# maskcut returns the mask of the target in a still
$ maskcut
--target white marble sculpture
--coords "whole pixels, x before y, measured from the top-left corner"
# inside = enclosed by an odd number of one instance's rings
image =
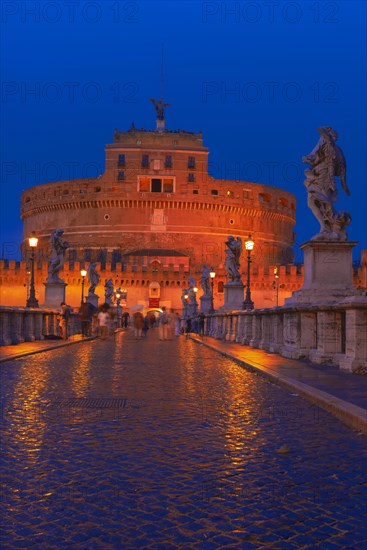
[[[48,264],[48,273],[47,282],[52,283],[63,283],[63,280],[59,278],[59,273],[62,269],[64,265],[65,254],[66,250],[69,246],[68,242],[62,241],[63,229],[57,229],[52,231],[50,240],[51,244],[51,257]]]
[[[88,280],[90,284],[90,286],[88,290],[88,296],[94,296],[96,287],[99,284],[100,276],[96,269],[97,264],[94,262],[89,265],[88,270]]]
[[[200,284],[202,288],[204,294],[202,295],[207,296],[211,296],[210,281],[210,268],[207,267],[206,264],[202,264],[202,269],[203,267],[202,273],[200,279]]]
[[[230,283],[237,283],[241,282],[241,275],[239,271],[240,263],[240,258],[242,251],[242,239],[239,237],[228,236],[226,243],[226,255],[225,266],[227,273],[228,278]]]
[[[114,292],[114,285],[112,279],[113,278],[111,278],[107,280],[105,284],[105,303],[111,305],[113,304]]]
[[[320,138],[317,144],[309,155],[302,157],[303,162],[308,164],[312,167],[305,171],[306,180],[304,181],[308,194],[308,205],[316,217],[320,224],[320,232],[314,236],[312,240],[320,240],[343,241],[347,240],[346,228],[349,224],[351,220],[350,213],[343,211],[337,212],[334,207],[337,197],[336,177],[338,176],[342,187],[346,194],[350,195],[346,180],[346,162],[342,151],[336,144],[338,136],[336,132],[330,127],[318,127]]]

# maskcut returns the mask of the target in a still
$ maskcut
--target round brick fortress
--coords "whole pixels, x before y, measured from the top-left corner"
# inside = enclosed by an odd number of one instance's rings
[[[191,269],[198,271],[203,262],[218,268],[223,267],[225,242],[229,235],[239,236],[245,241],[250,233],[256,244],[253,254],[254,264],[266,268],[270,265],[292,263],[293,228],[295,223],[295,196],[289,192],[268,185],[239,181],[215,179],[208,174],[208,149],[203,146],[202,135],[181,131],[157,130],[153,131],[139,130],[132,126],[127,132],[115,131],[113,143],[106,146],[106,170],[100,177],[48,183],[35,186],[23,192],[21,199],[21,217],[24,223],[24,239],[34,230],[40,239],[38,254],[47,259],[51,231],[59,227],[64,229],[64,239],[70,243],[66,260],[78,261],[124,262],[124,258],[144,256],[158,258],[162,256],[187,256]],[[246,272],[246,263],[243,257],[241,269]]]

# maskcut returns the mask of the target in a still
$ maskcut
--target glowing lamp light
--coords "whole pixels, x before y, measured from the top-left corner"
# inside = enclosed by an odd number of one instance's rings
[[[83,268],[80,272],[82,277],[85,277],[87,275],[87,271],[84,269]]]
[[[32,248],[36,248],[38,244],[38,238],[34,235],[34,231],[32,235],[28,240],[29,242],[29,246]]]
[[[252,242],[251,235],[248,240],[245,242],[245,246],[246,250],[251,251],[253,250],[255,242],[253,240]]]

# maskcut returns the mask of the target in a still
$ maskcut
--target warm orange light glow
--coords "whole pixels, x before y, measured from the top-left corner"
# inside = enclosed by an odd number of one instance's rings
[[[198,291],[198,287],[195,286],[193,289],[196,294]]]
[[[210,272],[210,276],[213,280],[215,278],[216,274],[213,268]]]
[[[249,238],[245,243],[246,250],[252,251],[254,247],[254,240],[253,242],[250,235]]]
[[[87,275],[87,271],[84,269],[83,268],[80,272],[82,277],[85,277]]]
[[[38,242],[38,238],[33,233],[31,237],[29,237],[29,245],[32,249],[33,248],[37,247]]]

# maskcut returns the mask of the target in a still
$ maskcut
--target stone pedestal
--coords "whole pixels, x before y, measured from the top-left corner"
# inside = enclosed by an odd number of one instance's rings
[[[212,301],[211,296],[204,295],[200,297],[201,306],[200,307],[200,312],[204,314],[206,314],[211,313],[212,303]]]
[[[62,282],[44,282],[45,288],[45,298],[43,306],[44,307],[52,309],[56,308],[60,308],[61,302],[66,302],[65,296],[66,294],[66,288],[67,284]]]
[[[240,283],[228,283],[224,284],[224,305],[219,309],[223,311],[241,310],[243,309],[244,295],[244,286],[241,281]]]
[[[95,294],[88,294],[86,298],[86,302],[87,302],[91,304],[96,308],[98,309],[98,304],[99,296]]]
[[[285,305],[290,306],[301,304],[331,303],[350,296],[360,295],[360,293],[354,286],[352,280],[353,275],[352,268],[352,249],[358,242],[320,241],[315,240],[303,243],[300,248],[304,250],[304,282],[303,286],[300,290],[293,293],[292,297],[285,299]]]

